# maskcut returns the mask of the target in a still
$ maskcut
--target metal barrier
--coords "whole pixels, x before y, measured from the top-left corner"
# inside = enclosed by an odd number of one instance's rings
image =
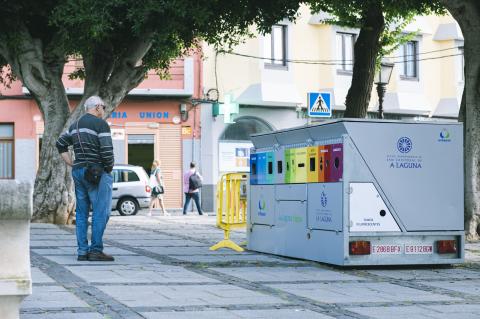
[[[229,248],[239,252],[245,251],[244,249],[229,239],[230,229],[246,227],[247,217],[247,185],[248,175],[245,173],[229,173],[223,175],[217,185],[217,203],[217,226],[224,230],[224,239],[210,248],[210,250],[216,250],[220,248]]]

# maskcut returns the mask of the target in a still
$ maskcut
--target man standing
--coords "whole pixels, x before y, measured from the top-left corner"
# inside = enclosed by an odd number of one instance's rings
[[[203,177],[197,172],[195,163],[191,161],[190,166],[190,170],[185,173],[183,177],[183,190],[185,194],[185,202],[183,210],[183,215],[186,215],[188,207],[192,198],[193,198],[199,215],[203,215],[200,203],[199,193],[199,189],[201,185]]]
[[[105,113],[105,104],[99,96],[91,96],[84,103],[86,113],[79,120],[72,124],[66,132],[61,135],[57,141],[56,146],[63,159],[69,166],[73,166],[72,173],[75,185],[76,203],[76,231],[78,250],[77,261],[114,261],[113,257],[103,252],[103,236],[110,214],[111,208],[113,179],[110,173],[113,168],[114,160],[112,140],[109,126],[106,121],[102,119]],[[99,171],[96,175],[100,177],[97,184],[85,179],[85,173],[88,167],[95,167]],[[92,230],[91,245],[89,246],[87,234],[88,230],[88,219],[90,207],[93,207],[92,220]],[[72,144],[76,158],[73,163],[67,148]]]

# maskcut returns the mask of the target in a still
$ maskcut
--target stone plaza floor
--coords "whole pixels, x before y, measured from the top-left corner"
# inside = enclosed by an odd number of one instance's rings
[[[156,319],[179,318],[207,319],[260,318],[288,319],[367,318],[415,319],[424,318],[480,318],[480,243],[466,246],[466,263],[459,266],[385,267],[344,269],[323,264],[252,252],[239,253],[229,250],[209,251],[209,247],[223,238],[223,232],[215,227],[215,216],[191,216],[147,217],[143,211],[138,216],[122,217],[113,212],[105,236],[105,252],[115,256],[115,262],[76,262],[76,241],[73,227],[38,224],[31,224],[31,253],[33,294],[23,301],[20,317],[24,319],[61,319],[142,318]],[[245,232],[237,231],[231,236],[237,243],[245,240]]]

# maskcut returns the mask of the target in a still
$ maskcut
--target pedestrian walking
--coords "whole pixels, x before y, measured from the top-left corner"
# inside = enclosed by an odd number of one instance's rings
[[[105,114],[105,104],[99,96],[91,96],[84,103],[86,114],[70,126],[66,132],[61,135],[57,141],[56,146],[63,159],[68,165],[73,167],[72,174],[75,186],[76,204],[76,233],[78,249],[77,261],[114,261],[114,257],[104,253],[103,236],[111,212],[113,178],[111,173],[114,163],[113,147],[110,128],[107,122],[102,119]],[[90,246],[87,235],[88,229],[88,220],[90,208],[93,207],[91,228],[92,233]],[[75,158],[74,163],[67,148],[73,144]]]
[[[162,210],[163,216],[171,216],[166,210],[164,206],[163,195],[165,191],[165,187],[161,170],[160,166],[161,162],[160,160],[154,160],[151,167],[150,182],[151,192],[151,196],[149,208],[148,216],[152,216],[152,209],[160,206]]]
[[[183,209],[183,215],[186,215],[188,207],[192,198],[193,198],[199,215],[204,215],[201,208],[200,201],[199,192],[202,185],[203,178],[198,172],[196,168],[196,164],[193,162],[191,162],[189,171],[186,172],[183,177],[183,191],[185,194],[185,203]]]

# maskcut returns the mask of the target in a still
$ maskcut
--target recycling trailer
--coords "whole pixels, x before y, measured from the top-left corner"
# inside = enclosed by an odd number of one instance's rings
[[[446,264],[462,263],[464,259],[463,131],[462,124],[445,122],[413,122],[354,120],[337,120],[319,124],[251,136],[253,142],[248,223],[248,246],[250,250],[341,265]]]

